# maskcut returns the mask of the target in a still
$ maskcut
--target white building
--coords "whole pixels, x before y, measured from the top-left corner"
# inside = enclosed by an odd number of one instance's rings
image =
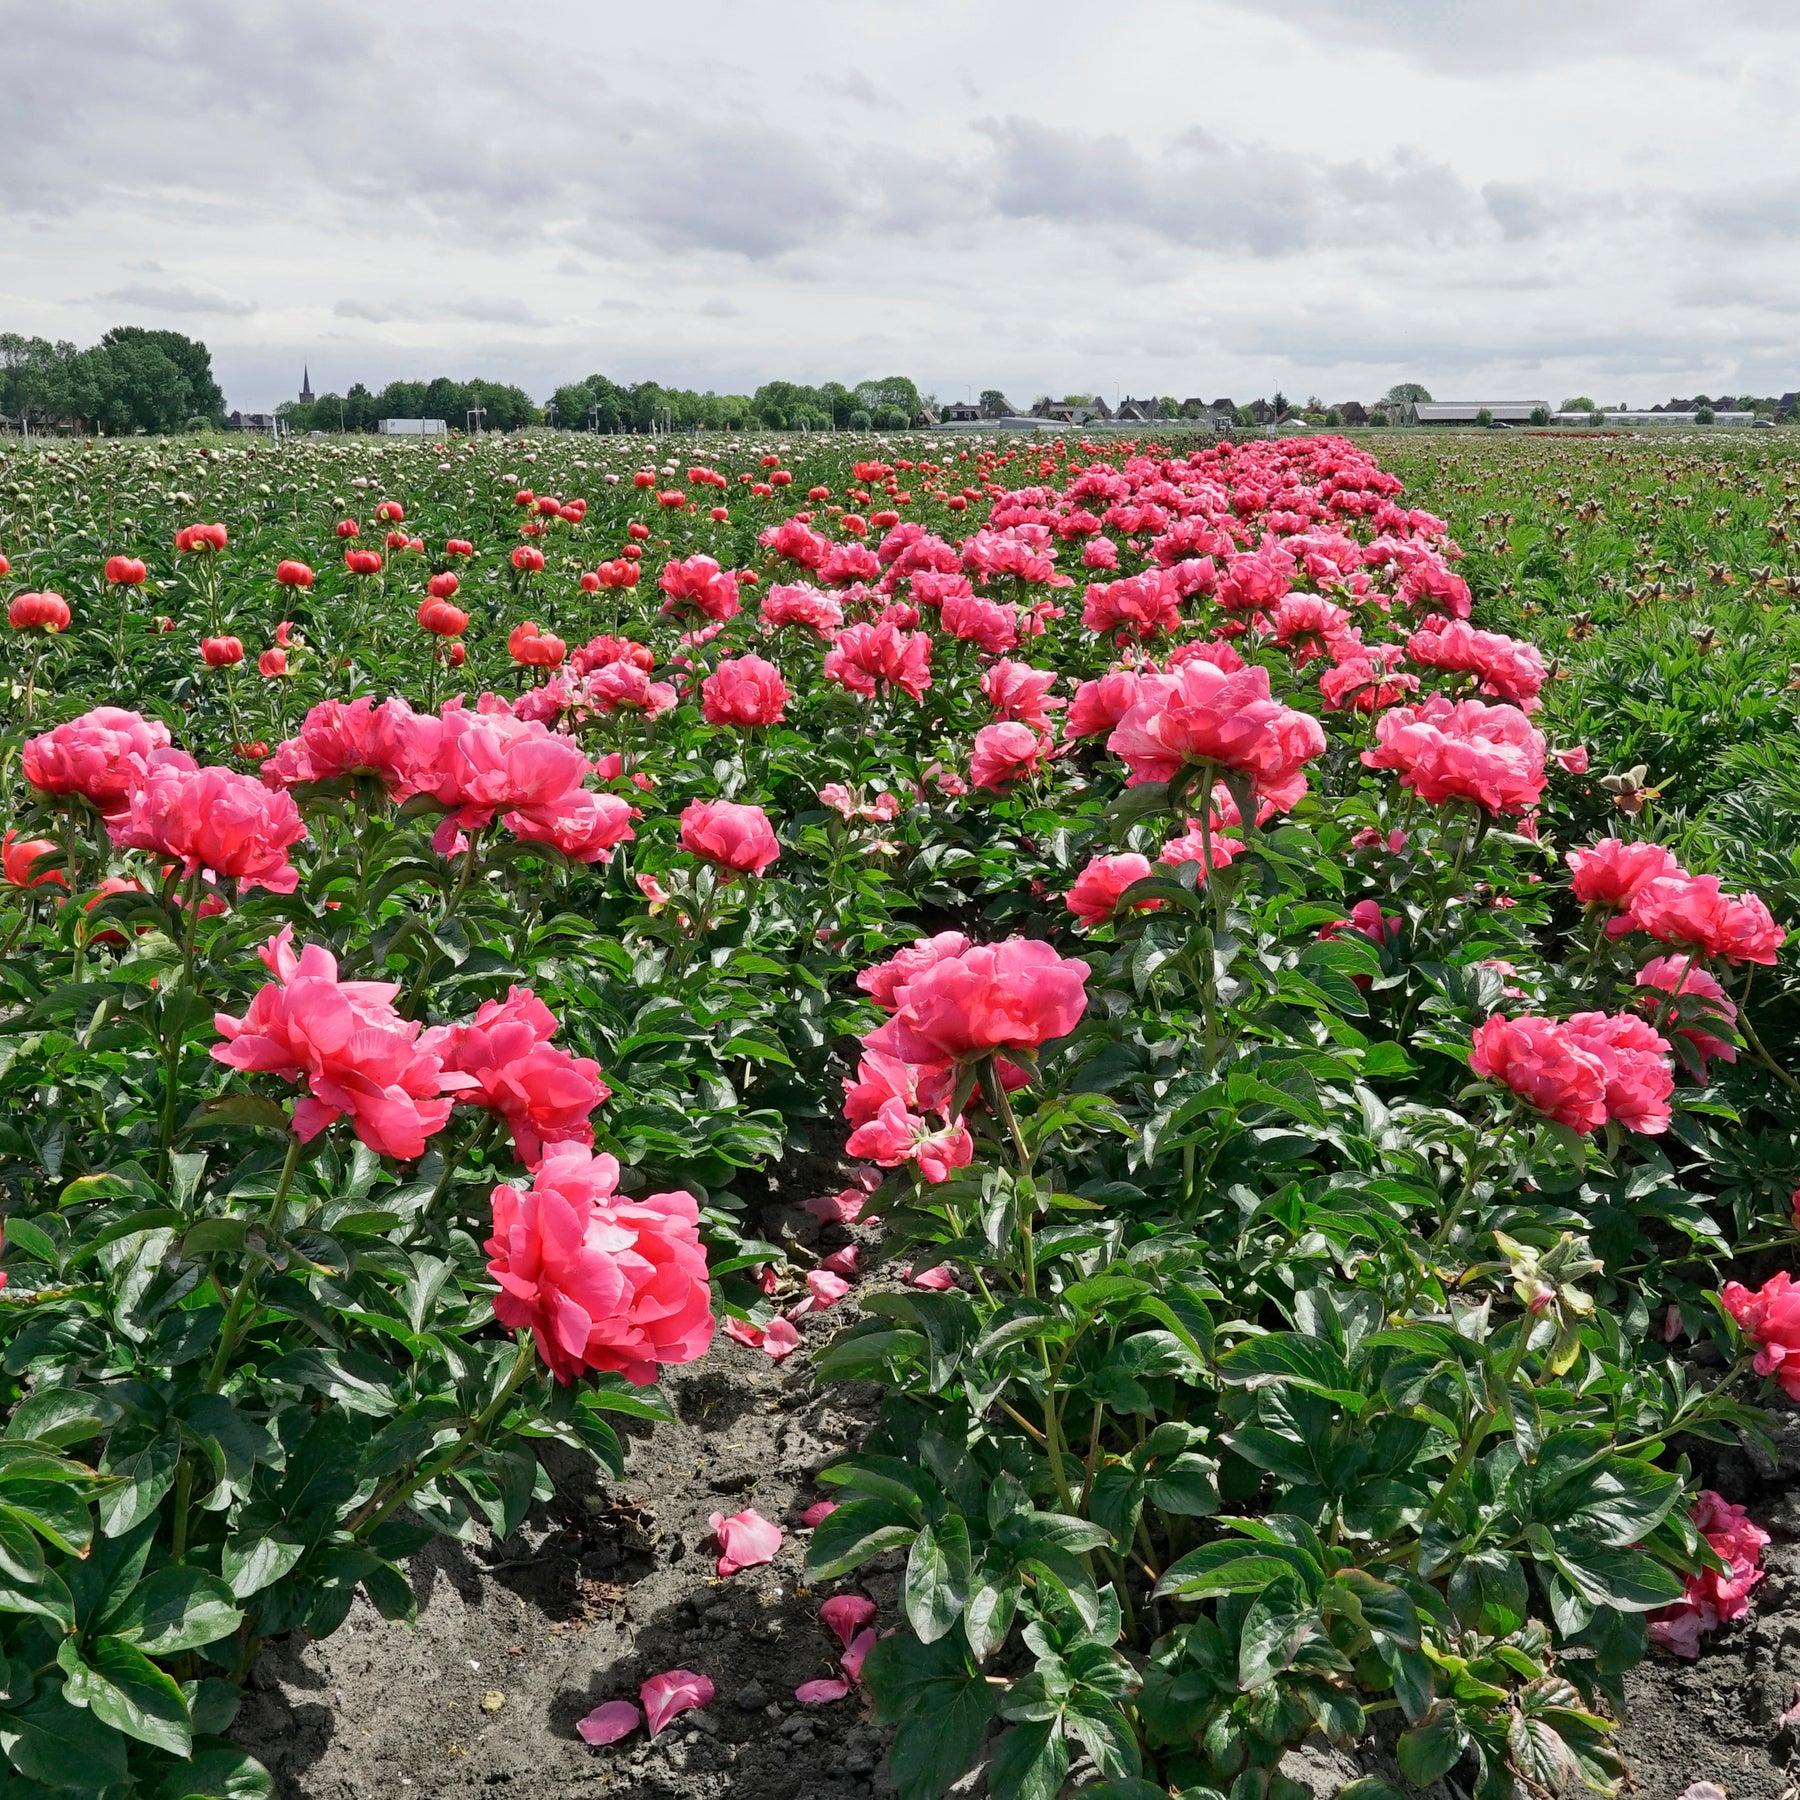
[[[1550,409],[1545,401],[1471,401],[1467,402],[1383,402],[1394,424],[1438,425],[1477,424],[1481,413],[1485,411],[1492,422],[1514,425],[1530,423],[1534,412],[1541,410],[1547,413]]]
[[[1695,428],[1699,423],[1696,411],[1672,411],[1600,409],[1600,421],[1606,427],[1632,429],[1652,427]],[[1723,411],[1714,413],[1711,423],[1717,426],[1746,428],[1755,425],[1756,414],[1745,411]],[[1553,423],[1562,426],[1585,426],[1594,422],[1594,415],[1584,411],[1560,412],[1553,414]]]
[[[378,433],[385,435],[418,436],[447,436],[447,423],[441,420],[388,418],[378,421]]]

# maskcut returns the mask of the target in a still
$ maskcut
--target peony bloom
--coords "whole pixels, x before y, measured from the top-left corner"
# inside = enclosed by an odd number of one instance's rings
[[[1144,674],[1130,668],[1112,671],[1096,680],[1084,681],[1078,685],[1065,725],[1064,738],[1071,740],[1109,733],[1149,690],[1145,683],[1153,684],[1154,691],[1165,693],[1176,684],[1174,675]]]
[[[167,752],[172,742],[166,725],[135,712],[103,705],[25,742],[20,763],[26,779],[41,792],[53,795],[81,794],[103,813],[110,814],[124,810],[133,791],[140,785],[158,752]]]
[[[773,585],[760,605],[759,614],[765,626],[775,628],[791,625],[805,626],[823,640],[842,627],[844,620],[843,607],[837,598],[803,583]]]
[[[1354,904],[1348,918],[1329,923],[1320,928],[1318,935],[1322,940],[1337,937],[1352,930],[1379,945],[1397,943],[1404,928],[1405,921],[1400,915],[1384,915],[1377,899],[1365,899]]]
[[[145,850],[179,861],[188,877],[201,870],[280,893],[293,893],[299,876],[288,859],[288,848],[308,835],[292,797],[284,792],[272,792],[256,780],[221,767],[197,769],[159,761],[131,795],[127,809],[108,819],[109,833],[117,846]]]
[[[555,668],[561,665],[566,654],[566,644],[561,638],[549,633],[541,633],[535,622],[528,620],[514,627],[508,638],[508,653],[514,661],[528,667]]]
[[[1059,956],[1049,944],[1016,936],[995,945],[977,946],[938,961],[896,990],[897,1008],[892,1019],[868,1040],[871,1048],[897,1051],[907,1063],[926,1065],[972,1060],[1010,1048],[1033,1050],[1074,1030],[1086,1007],[1087,964]]]
[[[319,945],[306,945],[297,958],[292,949],[293,927],[287,925],[258,952],[276,979],[261,987],[242,1019],[217,1013],[214,1024],[227,1041],[211,1048],[213,1059],[244,1072],[264,1072],[306,1082],[310,1095],[294,1103],[294,1131],[304,1142],[347,1113],[361,1142],[378,1153],[408,1160],[423,1153],[425,1141],[447,1121],[453,1102],[443,1089],[463,1086],[462,1079],[442,1080],[439,1061],[419,1044],[420,1026],[394,1011],[398,983],[339,982],[335,956]]]
[[[108,558],[104,566],[104,578],[108,583],[119,586],[135,586],[143,584],[148,578],[147,566],[141,560],[120,555],[116,555]]]
[[[529,574],[541,572],[546,567],[546,560],[542,551],[531,545],[520,545],[512,551],[510,560],[514,569],[522,573]]]
[[[589,764],[573,740],[551,733],[541,723],[520,719],[498,708],[469,712],[457,702],[441,710],[441,732],[434,764],[420,785],[452,813],[454,823],[468,829],[486,826],[498,811],[555,807],[579,790]]]
[[[1186,764],[1210,764],[1252,775],[1258,795],[1282,809],[1296,804],[1308,787],[1303,765],[1325,751],[1325,736],[1317,721],[1271,699],[1268,672],[1257,665],[1229,673],[1206,661],[1194,661],[1183,666],[1173,685],[1145,693],[1120,720],[1108,738],[1108,748],[1128,763],[1130,784],[1170,779]]]
[[[837,634],[823,662],[823,675],[842,686],[867,697],[899,688],[918,700],[930,685],[931,640],[925,632],[906,633],[890,622],[848,626]]]
[[[585,678],[583,692],[586,701],[598,713],[609,714],[619,711],[640,712],[647,718],[653,718],[677,705],[676,691],[672,684],[653,682],[638,662],[621,660],[596,667]]]
[[[718,623],[733,617],[740,609],[737,575],[722,569],[714,558],[701,554],[666,564],[659,579],[659,585],[666,598],[662,610],[665,614],[682,615],[699,614]]]
[[[779,1551],[784,1540],[781,1529],[751,1508],[728,1517],[717,1512],[709,1516],[709,1524],[721,1553],[717,1563],[717,1574],[728,1578],[744,1569],[770,1563]]]
[[[500,1292],[493,1297],[496,1317],[508,1327],[529,1326],[550,1372],[566,1386],[586,1368],[619,1371],[636,1385],[649,1385],[660,1365],[692,1362],[704,1352],[714,1331],[704,1249],[699,1240],[697,1202],[682,1191],[629,1199],[616,1193],[619,1164],[576,1143],[549,1145],[528,1192],[503,1184],[492,1191],[494,1233],[485,1246]]]
[[[1318,657],[1329,656],[1335,662],[1362,649],[1347,610],[1314,594],[1288,594],[1277,604],[1269,624],[1275,641],[1287,649],[1297,668]]]
[[[391,798],[402,800],[431,786],[443,729],[438,718],[416,713],[398,696],[378,703],[366,696],[353,702],[323,701],[309,710],[297,736],[283,742],[262,766],[262,778],[267,786],[279,788],[346,775],[367,774],[381,779]]]
[[[1651,1640],[1672,1653],[1690,1659],[1698,1658],[1700,1635],[1747,1615],[1750,1594],[1765,1576],[1758,1566],[1761,1552],[1770,1542],[1769,1535],[1751,1521],[1745,1508],[1727,1501],[1714,1490],[1701,1490],[1689,1514],[1693,1523],[1728,1567],[1724,1573],[1705,1568],[1686,1578],[1683,1600],[1650,1614],[1647,1624]]]
[[[1028,724],[1001,722],[983,727],[975,735],[970,758],[970,780],[975,787],[997,790],[1041,771],[1045,757],[1054,754],[1053,740],[1034,731]]]
[[[910,1110],[901,1098],[884,1099],[874,1116],[854,1129],[846,1143],[847,1155],[866,1158],[885,1168],[914,1161],[927,1182],[942,1183],[955,1169],[968,1166],[973,1156],[973,1140],[960,1120],[953,1125],[934,1126]]]
[[[59,846],[50,840],[20,838],[15,830],[8,829],[0,841],[0,872],[6,885],[16,888],[27,888],[59,884],[66,888],[68,884],[65,872],[58,867],[34,875],[33,870],[40,858],[61,854]]]
[[[1537,706],[1537,697],[1548,675],[1544,662],[1536,646],[1504,635],[1476,630],[1462,620],[1438,617],[1427,619],[1407,642],[1407,655],[1414,663],[1450,672],[1475,674],[1483,693],[1531,712]]]
[[[284,560],[278,563],[275,573],[275,579],[278,584],[291,588],[309,588],[314,584],[315,576],[310,566],[296,560]]]
[[[538,1167],[546,1143],[575,1143],[591,1147],[595,1136],[590,1116],[611,1094],[597,1063],[550,1045],[558,1020],[530,990],[513,987],[505,1001],[486,1000],[468,1024],[433,1027],[419,1039],[420,1051],[436,1057],[445,1072],[470,1078],[475,1085],[459,1092],[459,1100],[491,1111],[508,1124],[517,1155],[527,1168]]]
[[[269,648],[262,652],[258,659],[258,672],[266,679],[275,679],[287,676],[289,672],[287,654],[285,649],[278,646]]]
[[[1603,1071],[1608,1118],[1647,1135],[1665,1132],[1670,1121],[1669,1097],[1673,1089],[1673,1075],[1668,1059],[1670,1045],[1653,1027],[1631,1014],[1609,1016],[1596,1011],[1572,1015],[1561,1027],[1567,1041],[1599,1058]]]
[[[1572,873],[1571,891],[1584,904],[1619,909],[1628,905],[1638,888],[1650,880],[1662,877],[1687,878],[1676,859],[1662,846],[1647,842],[1630,842],[1609,836],[1588,847],[1567,852],[1565,859]]]
[[[71,609],[59,594],[48,592],[19,594],[8,604],[8,624],[15,630],[40,630],[53,635],[67,630],[72,621]]]
[[[1434,693],[1418,706],[1399,706],[1381,715],[1376,724],[1378,748],[1361,753],[1366,767],[1400,769],[1402,784],[1433,805],[1468,799],[1493,813],[1523,813],[1535,806],[1545,784],[1546,741],[1518,708],[1471,700],[1455,703]]]
[[[1638,929],[1664,943],[1688,946],[1708,956],[1773,965],[1786,936],[1758,895],[1734,899],[1723,894],[1718,876],[1679,874],[1650,877],[1633,890],[1625,913],[1608,924],[1608,935],[1621,936]]]
[[[696,800],[685,806],[679,823],[682,848],[706,861],[735,873],[762,873],[780,855],[779,845],[765,811],[758,806],[721,800],[706,801]]]
[[[1728,1028],[1735,1028],[1738,1012],[1719,981],[1690,956],[1669,955],[1653,959],[1638,972],[1635,985],[1652,993],[1669,996],[1669,1003],[1656,1002],[1654,1014],[1658,1027],[1685,1041],[1692,1048],[1703,1076],[1710,1057],[1730,1064],[1736,1062],[1736,1048],[1730,1043],[1696,1025],[1683,1025],[1678,1022],[1681,999],[1699,1003],[1703,1019],[1710,1013]]]
[[[1555,1020],[1529,1015],[1513,1018],[1495,1015],[1472,1033],[1470,1065],[1473,1074],[1502,1083],[1536,1111],[1578,1132],[1591,1132],[1607,1123],[1606,1066],[1592,1050],[1569,1040]]]
[[[999,603],[971,594],[953,593],[943,599],[940,610],[940,622],[944,630],[960,640],[974,643],[979,650],[990,655],[999,655],[1018,646],[1018,607],[1011,603]]]
[[[434,635],[447,638],[458,638],[468,627],[470,614],[442,599],[428,598],[419,606],[417,616],[420,626]]]
[[[222,523],[190,525],[177,531],[174,542],[178,553],[215,553],[226,548],[228,541],[227,529]]]
[[[631,821],[637,815],[634,808],[616,795],[576,789],[552,800],[503,812],[502,822],[514,836],[525,842],[549,844],[571,860],[584,863],[608,862],[613,848],[636,837]]]
[[[789,693],[777,666],[758,656],[751,654],[722,660],[701,685],[703,719],[715,725],[764,726],[782,721]]]
[[[1111,922],[1125,889],[1137,882],[1149,878],[1154,872],[1149,859],[1135,852],[1115,855],[1097,855],[1089,861],[1065,897],[1066,906],[1084,924],[1091,926]],[[1155,898],[1138,903],[1137,910],[1155,910],[1163,904]]]
[[[203,638],[201,645],[202,657],[207,666],[215,668],[234,666],[244,661],[245,651],[241,640],[234,636]]]
[[[1723,1306],[1744,1333],[1756,1343],[1755,1370],[1761,1375],[1773,1375],[1789,1397],[1800,1401],[1800,1292],[1786,1272],[1777,1273],[1753,1293],[1735,1281],[1726,1283],[1720,1295]]]
[[[1419,688],[1418,676],[1393,672],[1400,655],[1396,646],[1358,646],[1319,675],[1319,687],[1326,711],[1350,710],[1373,713],[1399,703]]]
[[[1060,709],[1067,703],[1048,694],[1059,678],[1055,671],[1036,668],[1028,664],[1002,659],[984,673],[981,681],[982,691],[1000,720],[1022,723],[1039,732],[1048,732],[1052,729],[1051,711]]]
[[[971,941],[961,933],[952,931],[918,939],[886,962],[861,971],[856,977],[857,985],[887,1012],[893,1012],[899,1005],[898,991],[918,976],[942,961],[959,956],[971,948]]]

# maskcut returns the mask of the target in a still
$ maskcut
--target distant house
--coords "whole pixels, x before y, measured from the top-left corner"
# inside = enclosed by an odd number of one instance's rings
[[[1154,399],[1140,400],[1127,396],[1119,405],[1113,415],[1115,422],[1147,423],[1155,421],[1158,416],[1157,403]]]
[[[951,402],[942,407],[940,417],[942,423],[969,423],[982,421],[984,414],[982,409],[973,403],[963,402]]]
[[[235,410],[228,415],[228,424],[231,429],[264,432],[273,431],[275,424],[275,415],[263,413],[246,413]]]
[[[1367,423],[1368,409],[1359,401],[1349,400],[1336,405],[1346,425],[1360,426]]]
[[[1022,416],[1021,411],[1000,392],[996,390],[985,396],[978,410],[978,416],[990,420]]]
[[[1426,425],[1474,424],[1484,410],[1495,423],[1528,424],[1535,411],[1550,412],[1549,403],[1542,401],[1408,402],[1388,402],[1389,419],[1395,424]]]

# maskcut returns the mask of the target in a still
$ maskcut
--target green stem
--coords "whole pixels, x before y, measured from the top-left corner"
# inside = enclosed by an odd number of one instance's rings
[[[396,1486],[377,1504],[374,1498],[348,1527],[352,1536],[367,1536],[423,1486],[454,1469],[480,1446],[535,1363],[535,1346],[529,1333],[521,1332],[513,1368],[499,1393],[475,1420],[470,1422],[451,1445],[410,1477]]]

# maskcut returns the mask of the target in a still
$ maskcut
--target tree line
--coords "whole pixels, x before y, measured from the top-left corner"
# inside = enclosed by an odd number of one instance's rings
[[[116,435],[173,431],[195,423],[222,426],[226,417],[224,396],[213,374],[207,345],[172,331],[120,326],[109,331],[90,348],[13,333],[0,333],[0,416],[18,426],[41,428],[57,426]]]

